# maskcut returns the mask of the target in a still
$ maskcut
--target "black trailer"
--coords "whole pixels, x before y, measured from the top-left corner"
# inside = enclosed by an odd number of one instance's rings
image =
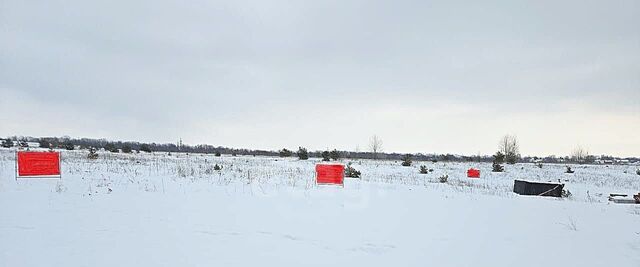
[[[514,180],[514,187],[513,191],[518,194],[521,195],[549,196],[556,197],[561,197],[564,186],[564,184],[555,183],[533,182],[521,180]]]

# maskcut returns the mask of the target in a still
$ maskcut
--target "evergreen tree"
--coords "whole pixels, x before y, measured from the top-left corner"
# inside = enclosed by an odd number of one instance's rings
[[[122,152],[125,153],[131,153],[132,151],[132,150],[131,146],[127,144],[128,145],[124,145],[122,148]]]
[[[330,152],[330,158],[334,160],[338,160],[340,157],[340,153],[335,149]]]
[[[321,160],[324,161],[330,161],[330,152],[328,151],[323,151],[321,155],[323,159]]]
[[[297,153],[298,158],[301,160],[307,160],[309,158],[307,149],[303,147],[299,147],[299,149]]]
[[[410,154],[406,154],[402,157],[402,161],[401,165],[404,166],[411,166],[412,162],[412,155]]]
[[[293,152],[285,148],[279,151],[279,156],[282,157],[291,157],[293,153]]]

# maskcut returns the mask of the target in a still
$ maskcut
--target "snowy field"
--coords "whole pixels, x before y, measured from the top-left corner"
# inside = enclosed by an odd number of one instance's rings
[[[102,152],[97,160],[86,159],[87,151],[62,151],[62,180],[15,179],[14,150],[0,149],[0,266],[493,266],[640,266],[640,205],[610,204],[606,198],[609,193],[637,193],[640,189],[640,176],[635,173],[638,166],[612,166],[576,165],[574,174],[564,174],[565,166],[546,164],[541,169],[532,164],[505,165],[505,173],[491,173],[491,165],[484,163],[446,163],[416,162],[409,168],[392,161],[354,160],[352,165],[362,172],[362,179],[347,179],[344,187],[316,186],[314,182],[314,166],[318,159],[300,161],[295,158],[282,158],[172,154],[114,154]],[[514,179],[563,182],[573,196],[562,199],[520,196],[512,193]],[[470,166],[482,171],[482,179],[468,179],[464,173]],[[435,170],[428,174],[419,174],[420,164]],[[438,177],[448,174],[448,183],[438,183]],[[213,170],[214,164],[223,165],[222,171]]]

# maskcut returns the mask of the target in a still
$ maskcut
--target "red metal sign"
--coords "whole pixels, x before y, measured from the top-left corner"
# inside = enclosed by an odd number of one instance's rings
[[[467,176],[470,178],[480,178],[480,170],[472,168],[470,168],[467,172]]]
[[[60,177],[61,173],[60,168],[60,152],[39,152],[19,151],[17,154],[17,177]]]
[[[340,164],[316,164],[316,184],[327,184],[344,185],[344,165]]]

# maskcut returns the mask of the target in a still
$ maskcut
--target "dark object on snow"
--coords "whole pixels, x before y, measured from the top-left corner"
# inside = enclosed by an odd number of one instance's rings
[[[638,195],[634,195],[634,198],[636,202],[636,204],[640,204],[640,193],[636,194]]]
[[[565,173],[567,173],[571,174],[575,172],[576,171],[572,170],[570,166],[566,166],[566,170]]]
[[[519,180],[514,180],[514,192],[521,195],[549,196],[556,197],[561,197],[564,186],[564,184],[554,183],[531,182],[527,181]]]

